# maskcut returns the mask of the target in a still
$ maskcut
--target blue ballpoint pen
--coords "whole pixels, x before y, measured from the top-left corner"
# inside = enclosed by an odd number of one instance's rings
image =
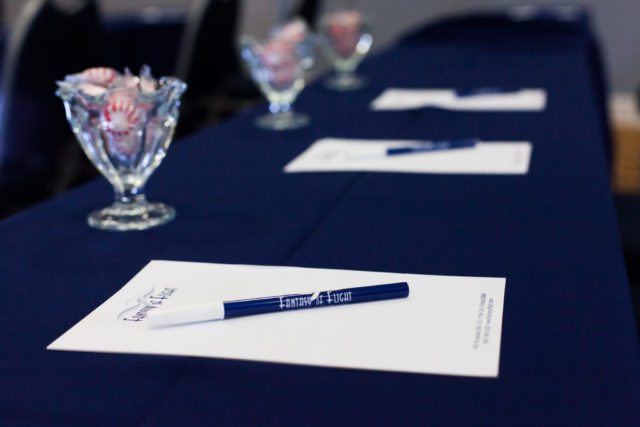
[[[512,87],[506,86],[504,87],[485,87],[466,89],[457,89],[455,92],[458,98],[478,96],[484,95],[503,94],[517,93],[524,89],[521,87]]]
[[[468,138],[466,139],[446,140],[436,141],[426,141],[418,145],[414,145],[390,148],[386,149],[386,155],[391,156],[408,154],[424,152],[450,150],[455,149],[470,148],[474,147],[478,143],[477,139]]]
[[[188,323],[227,319],[237,317],[296,310],[384,300],[409,297],[409,288],[406,282],[395,283],[368,286],[327,291],[322,291],[306,294],[294,294],[241,300],[225,301],[216,301],[165,309],[152,309],[147,314],[147,323],[152,328],[169,326]]]

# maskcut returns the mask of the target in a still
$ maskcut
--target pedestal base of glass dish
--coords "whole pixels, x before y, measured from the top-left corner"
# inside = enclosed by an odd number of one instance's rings
[[[87,221],[90,226],[98,229],[116,231],[143,230],[164,224],[174,219],[176,214],[174,208],[162,203],[151,203],[144,201],[127,203],[117,202],[103,209],[92,212],[88,217]]]
[[[271,130],[287,130],[300,128],[308,125],[310,121],[309,117],[305,114],[292,111],[287,112],[271,113],[258,117],[255,122],[258,127]]]
[[[351,73],[338,73],[325,80],[324,84],[327,88],[338,91],[347,91],[356,90],[361,88],[366,85],[367,82],[365,78]]]

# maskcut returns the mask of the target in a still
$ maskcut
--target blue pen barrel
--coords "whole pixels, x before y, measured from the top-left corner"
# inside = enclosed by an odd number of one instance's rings
[[[449,150],[468,148],[473,148],[479,140],[470,138],[465,139],[448,140],[438,141],[428,141],[421,144],[390,148],[386,149],[386,155],[391,156],[416,153],[425,152]]]
[[[377,285],[320,292],[309,294],[296,294],[247,300],[229,301],[224,302],[225,319],[244,316],[302,309],[327,307],[337,305],[351,304],[400,298],[406,298],[409,294],[409,288],[407,282],[400,282],[391,284]]]
[[[456,96],[460,98],[465,97],[469,97],[485,95],[502,94],[507,94],[516,93],[521,91],[524,89],[521,87],[513,87],[507,86],[505,87],[490,87],[472,88],[460,89],[456,90]]]

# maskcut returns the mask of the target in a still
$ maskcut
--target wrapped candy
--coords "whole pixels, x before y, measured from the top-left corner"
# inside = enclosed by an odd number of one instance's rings
[[[124,74],[117,76],[113,83],[112,87],[117,88],[123,88],[140,89],[139,85],[140,83],[140,78],[136,76],[131,72],[129,68],[125,68]]]
[[[273,39],[267,44],[261,47],[258,52],[266,72],[269,74],[269,79],[274,86],[279,87],[284,87],[292,85],[298,76],[299,62],[295,48],[295,45],[287,41],[279,39]]]
[[[309,31],[308,25],[306,23],[302,18],[296,18],[291,21],[280,27],[276,28],[272,34],[272,38],[277,39],[285,40],[294,43],[300,43],[304,41],[308,37]]]
[[[62,88],[73,89],[86,96],[80,97],[80,101],[88,110],[99,112],[99,118],[104,135],[105,147],[110,154],[125,159],[140,151],[142,142],[139,132],[146,121],[146,116],[153,104],[146,101],[146,97],[138,95],[143,94],[152,95],[159,87],[157,80],[153,77],[149,66],[143,66],[140,72],[140,76],[136,76],[127,68],[122,74],[111,68],[103,67],[90,68],[79,73],[66,76],[64,81],[57,83]]]
[[[158,87],[158,82],[152,75],[149,67],[145,65],[141,69],[139,77],[135,75],[127,68],[123,74],[111,68],[105,67],[98,67],[90,68],[79,73],[67,75],[64,81],[57,83],[61,86],[75,87],[85,94],[90,96],[97,97],[105,94],[109,90],[121,88],[127,88],[144,93],[148,93],[156,91]]]
[[[361,37],[361,27],[363,23],[362,16],[360,12],[353,10],[347,10],[329,14],[326,18],[327,31],[335,48],[336,53],[343,58],[348,58],[354,54]]]
[[[291,43],[302,60],[302,65],[305,70],[311,69],[315,62],[315,43],[313,35],[309,27],[304,19],[298,17],[281,26],[277,27],[271,34],[271,39]]]
[[[118,75],[117,71],[111,68],[103,67],[95,67],[84,70],[83,72],[66,76],[65,81],[78,84],[90,84],[105,87],[109,87],[114,81]]]
[[[81,83],[77,86],[83,93],[93,97],[97,97],[102,95],[107,91],[106,87],[91,83]]]
[[[135,95],[129,91],[125,90],[110,93],[101,113],[102,115],[103,128],[108,137],[109,151],[113,154],[117,154],[123,156],[130,156],[135,152],[139,151],[141,141],[137,134],[141,124],[144,111],[135,103]]]
[[[158,85],[156,79],[153,78],[150,67],[145,65],[141,68],[139,81],[139,85],[141,92],[153,92],[157,90]]]

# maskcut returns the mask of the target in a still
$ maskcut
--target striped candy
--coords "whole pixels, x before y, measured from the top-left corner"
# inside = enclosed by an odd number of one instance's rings
[[[276,30],[273,35],[273,39],[279,39],[291,42],[292,43],[299,43],[303,42],[306,38],[308,33],[308,28],[306,22],[302,19],[298,18],[293,20],[281,27]]]
[[[330,14],[326,19],[327,31],[339,56],[346,58],[351,57],[355,51],[361,36],[362,15],[357,11],[344,11]]]
[[[132,95],[116,92],[110,96],[102,111],[104,129],[108,137],[111,149],[117,153],[123,155],[130,155],[137,150],[137,136],[136,132],[142,120],[142,111],[135,103]]]
[[[106,67],[93,67],[95,68],[90,68],[82,72],[79,77],[84,82],[102,86],[107,87],[114,81],[119,74],[116,70]]]

